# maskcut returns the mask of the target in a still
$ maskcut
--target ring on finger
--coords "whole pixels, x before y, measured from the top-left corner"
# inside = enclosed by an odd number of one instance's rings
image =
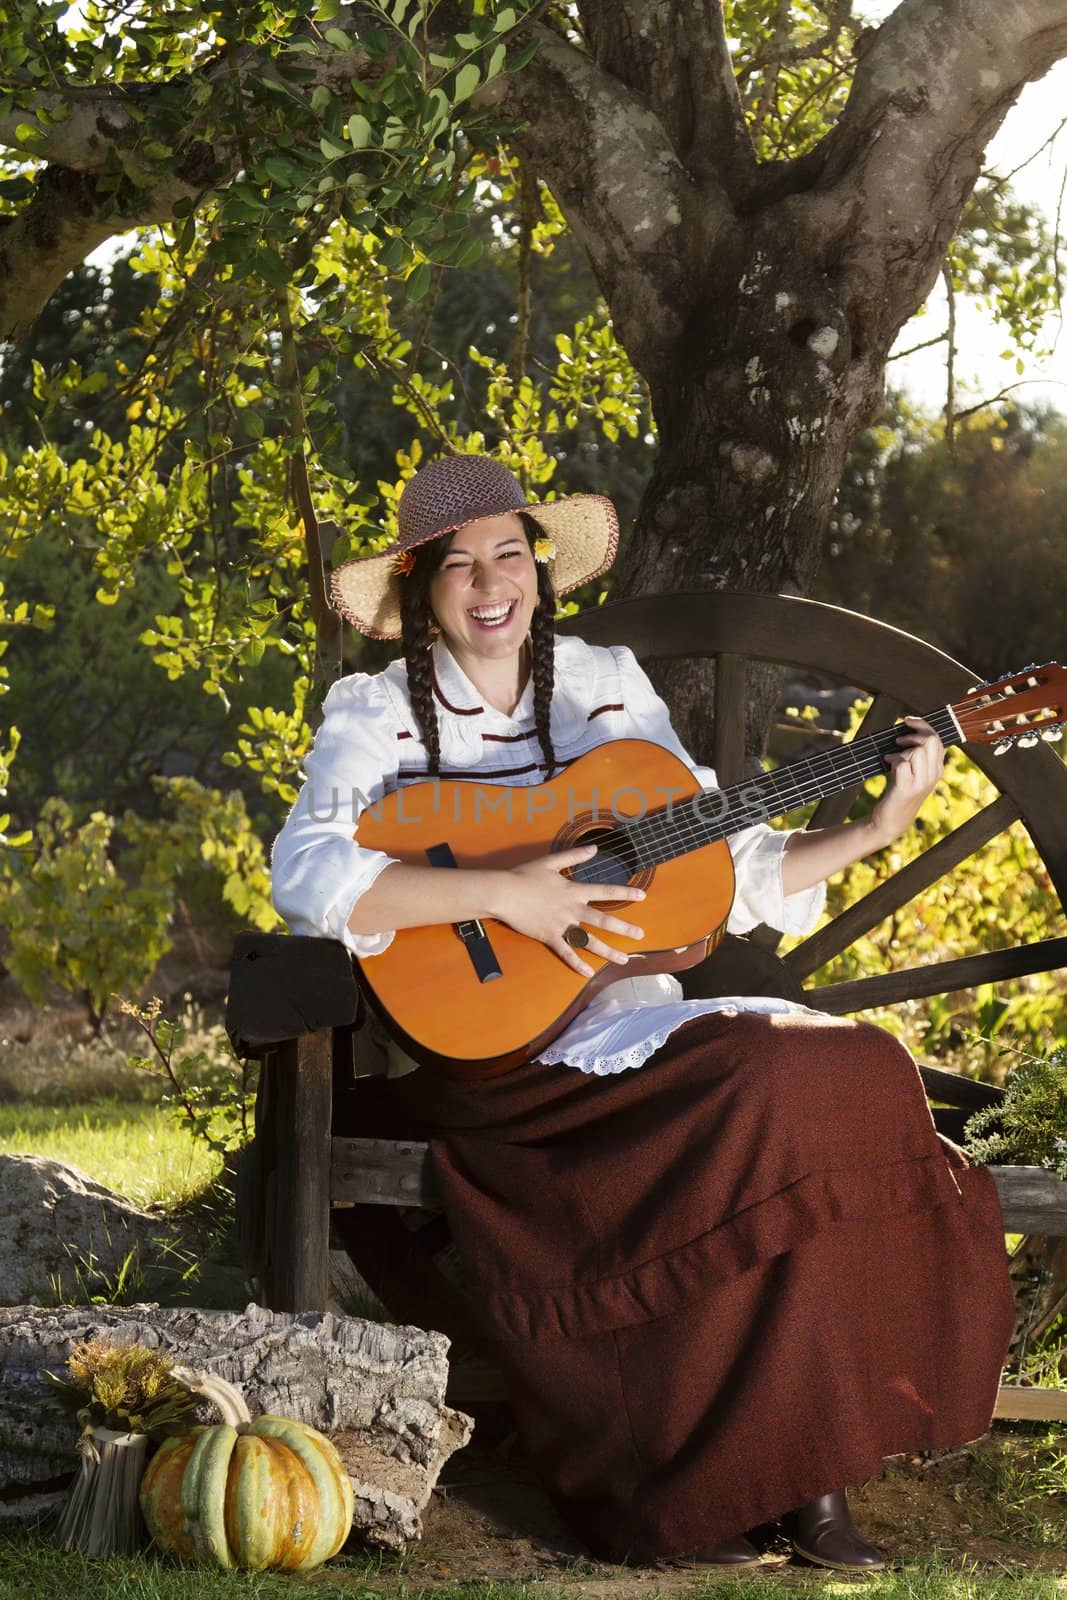
[[[574,949],[584,949],[589,946],[590,936],[586,929],[579,924],[575,924],[566,929],[563,936],[565,942]]]

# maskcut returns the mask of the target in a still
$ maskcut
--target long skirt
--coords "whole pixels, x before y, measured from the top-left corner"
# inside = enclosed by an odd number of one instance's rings
[[[611,1560],[647,1561],[686,1555],[879,1472],[886,1455],[960,1445],[987,1431],[1014,1322],[999,1199],[990,1173],[936,1133],[915,1063],[891,1036],[868,1024],[826,1017],[740,1013],[699,1017],[683,1025],[642,1068],[602,1078],[538,1061],[479,1084],[458,1084],[423,1068],[389,1087],[410,1136],[429,1137],[450,1228],[509,1385],[521,1439],[553,1501],[591,1551]]]

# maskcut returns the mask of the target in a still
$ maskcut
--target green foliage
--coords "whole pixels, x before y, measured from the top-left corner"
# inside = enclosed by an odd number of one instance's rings
[[[232,1155],[252,1138],[257,1065],[236,1058],[224,1035],[218,1034],[194,1051],[182,1050],[188,1031],[186,1027],[162,1016],[162,1002],[156,997],[143,1006],[123,1001],[122,1011],[134,1018],[150,1044],[152,1055],[133,1055],[130,1064],[161,1079],[167,1087],[160,1102],[172,1111],[192,1137],[223,1157]]]
[[[845,471],[815,597],[865,611],[936,643],[984,677],[993,677],[1033,660],[1058,659],[1062,648],[1062,617],[1067,606],[1067,556],[1061,535],[1060,507],[1067,492],[1067,422],[1048,413],[1006,408],[1000,414],[982,413],[958,425],[954,449],[949,447],[942,423],[931,423],[901,407],[856,444]]]
[[[169,946],[170,900],[149,887],[127,885],[110,856],[115,819],[96,811],[81,827],[74,827],[69,806],[57,798],[47,802],[37,823],[34,851],[6,851],[0,861],[0,921],[11,942],[6,964],[30,998],[43,1004],[46,978],[85,1000],[94,1031],[99,1031],[111,995],[120,985],[144,982]]]
[[[590,270],[552,194],[522,174],[484,89],[529,59],[529,16],[582,43],[568,8],[467,0],[447,10],[429,0],[313,1],[129,8],[119,29],[110,6],[90,1],[74,10],[22,0],[0,18],[0,107],[20,121],[19,149],[0,160],[0,214],[19,215],[67,108],[54,86],[103,87],[121,110],[108,171],[92,178],[121,225],[160,180],[183,193],[174,222],[136,234],[129,259],[72,277],[0,374],[0,555],[13,564],[11,603],[0,593],[0,632],[10,630],[27,775],[0,830],[24,848],[0,878],[0,901],[23,904],[21,958],[32,983],[47,974],[106,1003],[113,970],[76,974],[46,934],[30,938],[37,843],[18,831],[58,792],[71,806],[70,840],[98,814],[108,841],[82,845],[99,894],[154,894],[159,909],[142,911],[150,945],[165,944],[176,876],[260,926],[271,925],[264,866],[241,803],[217,792],[223,765],[261,799],[267,827],[291,801],[316,718],[314,635],[305,574],[304,528],[293,506],[291,470],[305,456],[319,519],[340,529],[333,560],[377,548],[392,534],[401,486],[431,451],[493,451],[538,495],[611,487],[626,520],[647,478],[656,433],[644,385],[617,341]],[[877,615],[898,601],[920,634],[944,627],[947,647],[982,666],[985,652],[1062,611],[1058,543],[1019,477],[992,497],[977,424],[970,476],[931,496],[946,450],[937,438],[916,468],[917,439],[873,439],[838,521],[833,581],[866,591]],[[732,0],[725,7],[741,95],[760,158],[802,155],[834,124],[848,91],[859,30],[844,8]],[[950,263],[960,289],[980,296],[1024,345],[1053,294],[1054,243],[1002,184],[988,186],[967,211]],[[995,528],[1017,542],[1015,594],[991,582]],[[348,665],[381,666],[380,647],[350,640]],[[929,617],[929,597],[962,572],[942,619]],[[188,758],[199,780],[149,781]],[[14,729],[0,758],[0,788],[18,744]],[[61,569],[65,613],[48,629]],[[1056,505],[1058,467],[1048,471],[1046,512]],[[1014,516],[1021,486],[1034,520]],[[138,988],[130,966],[115,987]]]
[[[267,929],[278,922],[269,901],[269,881],[262,845],[250,827],[242,795],[205,789],[191,778],[159,782],[172,816],[154,822],[129,812],[121,823],[100,810],[76,826],[70,806],[58,798],[47,801],[37,822],[33,846],[0,855],[0,923],[11,942],[6,964],[30,998],[43,1004],[47,979],[85,1000],[94,1030],[98,1033],[111,998],[118,990],[139,990],[169,948],[172,917],[183,884],[209,875],[223,901],[241,918]]]
[[[1020,373],[1025,369],[1018,351],[1030,352],[1042,360],[1052,355],[1051,350],[1039,348],[1037,340],[1058,295],[1057,242],[1043,216],[1018,200],[1002,180],[979,183],[966,206],[946,263],[956,289],[972,296],[980,310],[987,311],[1006,328],[1014,344],[1001,355]]]
[[[1046,1056],[1025,1055],[1009,1070],[1003,1100],[997,1105],[984,1108],[969,1118],[966,1127],[967,1146],[976,1159],[989,1163],[1010,1163],[1041,1166],[1067,1181],[1067,1048],[1061,1047]]]
[[[251,827],[242,792],[208,789],[193,778],[155,779],[165,817],[152,822],[128,813],[123,826],[131,847],[131,859],[143,884],[161,898],[200,881],[202,895],[209,897],[213,890],[239,919],[267,932],[280,924],[271,904],[269,873],[262,842]]]
[[[747,122],[761,161],[797,156],[814,147],[832,126],[845,105],[854,66],[854,45],[863,25],[852,18],[850,7],[828,7],[813,0],[794,0],[786,9],[770,0],[724,0],[724,19],[729,37],[736,42],[736,75]]]
[[[1062,913],[1052,882],[1026,830],[1017,822],[851,945],[813,977],[816,988],[825,983],[859,980],[876,973],[923,965],[1045,938]],[[1038,1051],[1049,1038],[1067,1038],[1067,997],[1055,974],[1036,974],[1025,979],[903,1002],[869,1015],[903,1039],[924,1059],[951,1060],[953,1067],[977,1076],[997,1078],[996,1051],[990,1036],[1010,1037]],[[829,880],[824,922],[833,919],[996,798],[996,788],[958,748],[948,751],[944,776],[912,829],[887,849],[858,862]],[[878,796],[866,789],[852,810],[853,817],[864,815]],[[868,707],[860,700],[852,709],[852,735]],[[805,812],[787,818],[790,826],[802,823]]]
[[[174,1362],[165,1353],[132,1343],[113,1343],[99,1336],[76,1344],[66,1362],[67,1376],[61,1376],[46,1370],[42,1375],[52,1390],[54,1408],[74,1414],[84,1428],[101,1426],[122,1432],[144,1433],[158,1439],[178,1430],[192,1418],[198,1398],[172,1376]]]
[[[85,1047],[60,1048],[51,1040],[36,1052],[57,1076],[41,1085],[38,1073],[29,1072],[15,1084],[23,1098],[0,1101],[0,1150],[40,1156],[74,1166],[140,1206],[173,1212],[193,1210],[218,1183],[222,1160],[201,1141],[194,1143],[170,1110],[159,1106],[160,1080],[130,1066],[117,1044],[109,1043],[109,1054],[122,1065],[124,1076],[119,1078],[117,1066],[102,1083],[98,1064],[86,1072],[84,1064]],[[76,1261],[73,1267],[99,1282],[99,1265]],[[99,1053],[103,1043],[90,1041]]]

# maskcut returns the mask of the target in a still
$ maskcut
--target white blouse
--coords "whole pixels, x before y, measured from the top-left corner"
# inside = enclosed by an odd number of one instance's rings
[[[273,902],[294,934],[337,938],[360,958],[384,952],[395,934],[353,935],[346,925],[356,902],[394,858],[356,843],[352,834],[361,811],[398,786],[425,779],[428,759],[408,695],[405,664],[401,658],[376,675],[353,674],[334,684],[326,697],[323,721],[306,762],[306,781],[273,847],[272,866]],[[567,762],[610,740],[632,736],[660,744],[685,762],[704,788],[718,787],[713,769],[693,763],[671,726],[668,711],[629,648],[591,646],[575,636],[557,638],[551,729],[557,759]],[[681,1024],[696,1016],[722,1011],[801,1012],[810,1009],[779,998],[752,996],[685,1001],[679,981],[667,974],[619,979],[602,990],[540,1057],[598,1075],[640,1066]],[[440,638],[433,647],[433,684],[440,735],[441,775],[518,786],[538,785],[546,777],[534,726],[532,681],[510,716],[484,703]],[[788,934],[805,934],[816,924],[826,896],[824,884],[786,896],[780,871],[788,833],[759,823],[729,839],[737,884],[727,930],[740,935],[762,922]]]

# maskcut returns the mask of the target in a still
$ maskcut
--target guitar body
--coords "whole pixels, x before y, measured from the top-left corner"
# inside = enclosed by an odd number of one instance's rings
[[[627,882],[646,890],[644,901],[610,903],[609,909],[645,929],[640,942],[605,932],[603,942],[636,954],[624,968],[585,952],[595,976],[584,979],[543,945],[490,918],[482,923],[501,975],[481,982],[467,944],[453,924],[399,930],[385,953],[359,961],[364,988],[395,1039],[415,1059],[461,1076],[488,1077],[537,1057],[598,990],[611,981],[650,972],[676,971],[695,964],[721,939],[733,900],[734,876],[728,843],[717,840],[630,875],[615,857],[616,873],[606,881]],[[683,762],[654,743],[628,739],[606,743],[577,760],[546,784],[524,788],[442,779],[402,787],[361,814],[355,836],[360,845],[383,851],[405,863],[426,866],[448,846],[456,868],[504,869],[553,852],[604,841],[622,822],[699,795],[700,786]]]

